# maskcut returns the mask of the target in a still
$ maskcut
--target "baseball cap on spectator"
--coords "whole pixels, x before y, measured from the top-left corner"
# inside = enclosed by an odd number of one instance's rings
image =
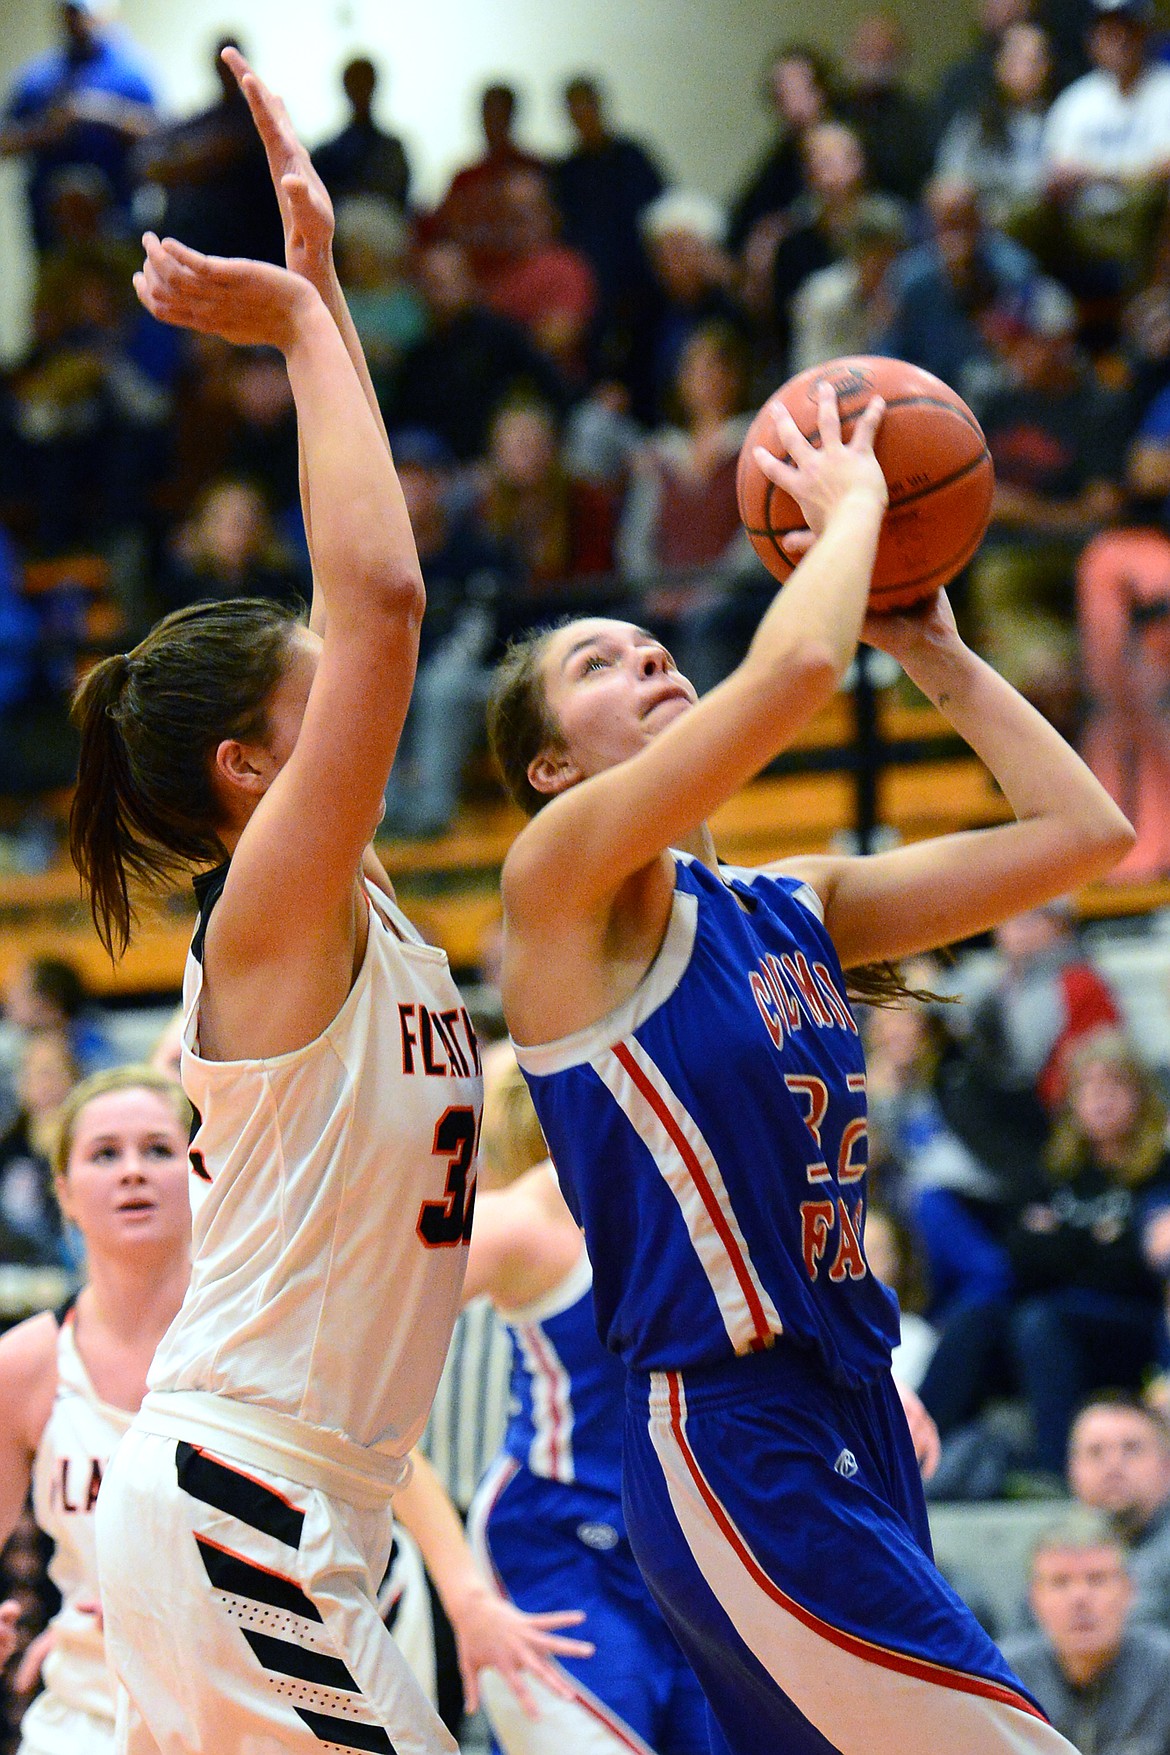
[[[666,191],[643,210],[641,217],[642,231],[649,241],[672,232],[688,233],[709,244],[720,245],[724,240],[727,216],[715,200],[699,191],[677,188]]]

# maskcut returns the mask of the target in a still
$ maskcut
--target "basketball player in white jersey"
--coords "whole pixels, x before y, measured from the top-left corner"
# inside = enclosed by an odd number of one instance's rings
[[[94,1549],[94,1504],[111,1454],[139,1407],[153,1350],[180,1306],[189,1275],[190,1245],[187,1145],[191,1108],[176,1082],[144,1066],[99,1072],[76,1088],[66,1103],[54,1156],[55,1185],[61,1205],[84,1237],[88,1267],[87,1284],[64,1311],[34,1316],[0,1337],[0,1547],[9,1538],[31,1487],[36,1521],[55,1544],[49,1572],[62,1597],[62,1606],[44,1639],[43,1690],[24,1715],[19,1755],[109,1755],[114,1745],[115,1694],[104,1653]],[[0,1605],[0,1666],[14,1651],[16,1603]]]
[[[74,713],[82,737],[71,841],[103,940],[117,952],[130,937],[129,880],[198,872],[199,919],[184,978],[183,1084],[201,1119],[190,1148],[194,1230],[191,1287],[154,1360],[142,1409],[108,1471],[98,1507],[97,1546],[108,1655],[119,1682],[118,1755],[249,1755],[348,1748],[422,1755],[455,1748],[383,1625],[374,1596],[392,1544],[391,1500],[425,1420],[459,1303],[472,1211],[481,1086],[476,1039],[441,951],[421,942],[368,850],[413,685],[424,592],[405,505],[319,223],[328,203],[295,139],[278,140],[281,113],[239,59],[233,63],[271,153],[288,159],[278,183],[290,267],[210,258],[149,234],[137,293],[160,320],[283,353],[297,409],[314,594],[311,628],[258,599],[196,605],[167,616],[132,652],[101,661],[80,685]],[[576,1643],[541,1630],[530,1637],[553,1651]]]

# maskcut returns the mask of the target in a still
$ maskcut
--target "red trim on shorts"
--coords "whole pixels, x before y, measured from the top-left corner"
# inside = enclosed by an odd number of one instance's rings
[[[300,1516],[305,1516],[304,1508],[289,1498],[269,1482],[254,1476],[234,1463],[226,1461],[223,1457],[203,1446],[192,1445],[191,1449],[197,1454],[254,1485],[279,1500]]]
[[[827,1641],[864,1660],[926,1682],[990,1699],[1017,1709],[1047,1724],[1047,1717],[1026,1698],[1003,1685],[924,1659],[919,1659],[849,1633],[828,1623],[784,1593],[759,1565],[704,1476],[686,1438],[681,1409],[679,1372],[667,1371],[672,1431],[690,1474],[706,1506],[725,1539],[755,1583],[772,1601]]]
[[[302,1596],[307,1597],[304,1587],[295,1579],[288,1576],[248,1555],[242,1554],[198,1531],[193,1532],[196,1543],[213,1548],[228,1557],[251,1569],[263,1572],[285,1584],[296,1591]]]

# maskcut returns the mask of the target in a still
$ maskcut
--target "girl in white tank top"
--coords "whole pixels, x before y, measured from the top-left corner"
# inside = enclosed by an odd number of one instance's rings
[[[284,223],[287,267],[210,258],[149,234],[136,292],[151,314],[168,323],[283,353],[298,414],[304,515],[315,582],[309,627],[261,599],[196,604],[167,616],[132,652],[104,659],[86,675],[73,705],[81,746],[70,836],[101,937],[116,955],[130,939],[130,882],[199,873],[200,917],[184,981],[183,1083],[201,1118],[190,1148],[195,1226],[191,1291],[155,1362],[147,1401],[105,1480],[96,1527],[108,1651],[119,1682],[118,1755],[214,1755],[332,1745],[417,1755],[453,1747],[382,1626],[375,1597],[393,1539],[390,1502],[427,1415],[458,1308],[473,1209],[481,1084],[476,1041],[441,952],[423,944],[400,914],[370,845],[411,695],[425,595],[409,520],[364,360],[333,269],[331,203],[283,109],[233,48],[224,51],[263,139]]]
[[[187,1138],[192,1110],[176,1082],[143,1066],[99,1073],[76,1088],[66,1107],[55,1155],[56,1187],[63,1206],[86,1240],[88,1284],[66,1311],[35,1316],[0,1337],[0,1545],[7,1539],[31,1487],[35,1520],[55,1545],[49,1572],[63,1604],[41,1644],[43,1690],[24,1715],[20,1755],[104,1755],[114,1747],[114,1687],[105,1660],[94,1537],[94,1506],[111,1456],[139,1406],[153,1349],[181,1302],[189,1270]],[[14,1604],[0,1605],[0,1663],[14,1649]]]

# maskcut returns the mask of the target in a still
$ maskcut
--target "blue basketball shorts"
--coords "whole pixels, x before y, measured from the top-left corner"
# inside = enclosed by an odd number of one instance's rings
[[[925,1505],[905,1416],[889,1373],[857,1391],[833,1385],[811,1355],[782,1342],[771,1350],[700,1371],[630,1374],[625,1435],[624,1504],[630,1543],[643,1575],[705,1691],[716,1726],[711,1745],[719,1755],[1030,1755],[1073,1755],[1004,1662],[993,1642],[933,1565]]]

